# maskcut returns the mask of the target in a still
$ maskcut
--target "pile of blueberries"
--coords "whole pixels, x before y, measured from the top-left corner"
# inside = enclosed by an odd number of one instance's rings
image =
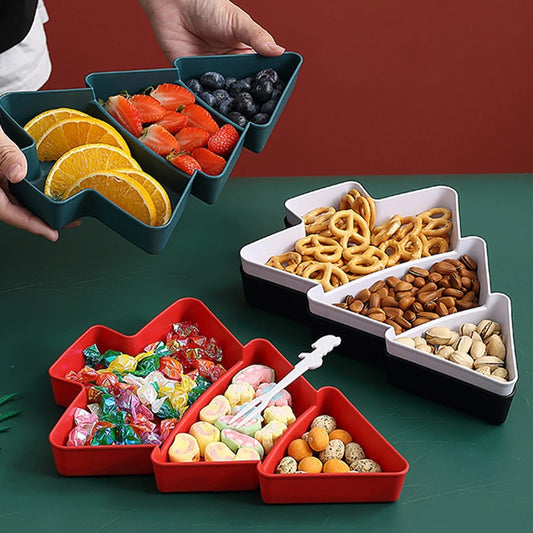
[[[238,79],[234,77],[225,77],[220,73],[212,71],[203,73],[199,78],[191,78],[185,82],[188,88],[202,100],[238,125],[244,127],[249,121],[258,124],[264,124],[268,122],[283,91],[284,85],[275,69],[267,68],[258,72],[253,76]]]

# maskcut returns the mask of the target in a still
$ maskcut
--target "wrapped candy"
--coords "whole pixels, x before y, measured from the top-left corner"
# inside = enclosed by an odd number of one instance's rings
[[[138,444],[160,445],[167,437],[188,408],[215,381],[226,371],[221,363],[223,354],[215,339],[203,336],[197,325],[191,322],[180,322],[172,325],[172,329],[164,338],[147,345],[141,353],[134,355],[111,349],[101,352],[95,343],[83,350],[85,365],[81,370],[67,372],[66,378],[80,383],[86,388],[88,401],[87,409],[75,413],[74,426],[67,439],[67,446],[123,445]]]

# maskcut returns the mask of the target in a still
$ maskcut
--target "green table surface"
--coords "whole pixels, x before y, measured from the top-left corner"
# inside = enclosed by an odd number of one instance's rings
[[[373,531],[528,531],[533,519],[532,432],[533,359],[528,339],[532,331],[532,251],[533,175],[321,177],[230,179],[217,203],[209,206],[192,197],[164,251],[156,256],[146,254],[93,219],[84,219],[81,228],[63,230],[57,244],[1,224],[0,228],[0,395],[17,391],[19,397],[0,407],[0,412],[20,408],[23,413],[0,424],[11,429],[0,434],[0,528],[4,531],[227,531],[344,530]],[[133,334],[175,300],[188,296],[201,299],[243,344],[255,338],[267,338],[294,364],[299,352],[309,348],[309,329],[303,321],[287,319],[248,305],[244,298],[239,270],[239,252],[243,245],[283,229],[284,200],[324,186],[353,179],[361,182],[373,197],[380,198],[433,185],[448,185],[458,190],[462,235],[479,235],[487,241],[492,291],[506,293],[512,300],[514,336],[519,375],[516,393],[506,423],[495,426],[389,385],[383,369],[340,353],[328,357],[322,367],[306,375],[315,389],[328,384],[339,388],[410,464],[399,501],[392,503],[292,505],[265,505],[259,491],[215,493],[159,493],[153,476],[63,477],[56,471],[47,435],[64,410],[54,402],[47,369],[77,337],[94,324],[103,324],[124,333]]]

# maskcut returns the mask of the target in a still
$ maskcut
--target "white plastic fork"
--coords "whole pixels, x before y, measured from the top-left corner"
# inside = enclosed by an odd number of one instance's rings
[[[269,402],[273,397],[303,374],[309,369],[314,369],[318,368],[322,365],[324,356],[330,352],[341,343],[341,338],[333,335],[327,335],[320,338],[311,345],[315,349],[311,352],[302,352],[297,356],[302,360],[295,365],[293,369],[270,390],[266,393],[246,403],[228,422],[235,428],[241,427],[247,422],[259,416],[263,410],[267,407]]]

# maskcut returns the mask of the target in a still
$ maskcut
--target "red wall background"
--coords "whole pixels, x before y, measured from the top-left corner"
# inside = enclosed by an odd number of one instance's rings
[[[266,2],[235,0],[273,35],[288,50],[299,52],[304,59],[296,87],[264,151],[260,155],[244,151],[232,175],[241,176],[479,173],[533,173],[533,1],[529,0],[271,0]],[[168,62],[160,50],[142,10],[135,0],[97,0],[72,2],[45,0],[51,20],[46,26],[54,69],[45,89],[82,87],[89,72],[168,67]]]

